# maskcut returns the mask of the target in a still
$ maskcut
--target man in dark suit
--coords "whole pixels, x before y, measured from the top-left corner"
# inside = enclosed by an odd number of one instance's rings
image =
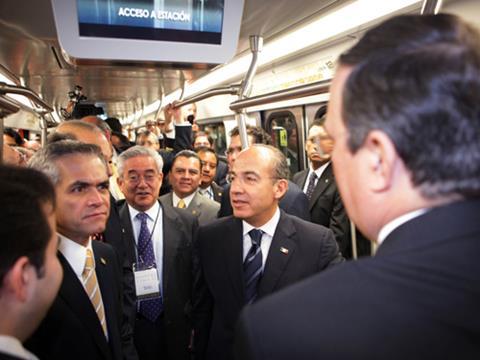
[[[31,335],[42,320],[57,294],[62,278],[62,269],[56,255],[58,243],[55,224],[55,192],[52,184],[43,174],[32,169],[7,166],[0,166],[0,216],[2,223],[0,230],[0,237],[2,244],[0,258],[0,307],[2,311],[0,322],[0,360],[33,359],[34,355],[22,346],[22,342]]]
[[[480,251],[480,177],[480,145],[478,138],[480,119],[480,33],[453,15],[396,16],[370,30],[352,49],[341,55],[337,72],[332,83],[326,128],[334,141],[332,156],[337,182],[348,213],[363,232],[380,246],[375,256],[348,263],[329,272],[312,278],[253,306],[244,312],[239,328],[237,354],[239,359],[438,359],[474,359],[480,357],[480,263],[477,258]]]
[[[346,213],[339,193],[336,185],[330,160],[330,156],[333,145],[331,138],[326,132],[323,126],[323,121],[319,120],[315,120],[310,126],[306,143],[306,150],[309,161],[310,168],[296,173],[291,180],[300,187],[307,196],[309,200],[309,209],[312,222],[328,227],[333,231],[341,252],[346,258],[352,258],[350,235],[350,223]]]
[[[98,147],[94,145],[68,140],[52,143],[35,154],[28,165],[45,173],[54,182],[56,193],[56,218],[58,234],[60,239],[58,255],[64,274],[59,293],[47,315],[37,330],[26,343],[27,347],[41,358],[50,359],[83,359],[87,358],[104,359],[136,359],[131,329],[123,317],[121,301],[122,297],[121,277],[115,252],[110,245],[91,240],[92,235],[103,232],[109,212],[109,201],[107,164]]]
[[[100,148],[103,155],[108,164],[107,168],[107,172],[110,179],[110,209],[109,214],[104,232],[100,234],[96,234],[96,238],[109,244],[115,249],[118,259],[119,270],[122,275],[123,297],[122,305],[124,313],[128,317],[131,313],[135,311],[135,292],[131,264],[126,257],[127,253],[127,240],[124,234],[125,232],[122,226],[116,205],[116,201],[112,195],[112,175],[115,182],[115,186],[119,191],[114,174],[112,159],[112,147],[103,131],[95,125],[84,121],[76,120],[69,120],[71,121],[61,123],[55,130],[55,134],[62,134],[82,142],[96,145]],[[134,325],[132,321],[130,324],[132,330]]]
[[[336,242],[331,231],[322,226],[310,223],[285,213],[278,208],[278,200],[287,192],[289,171],[286,159],[278,149],[270,146],[257,144],[240,153],[231,172],[231,192],[234,216],[226,217],[199,229],[196,252],[199,267],[196,274],[194,297],[194,351],[196,359],[210,359],[220,360],[233,358],[232,348],[235,323],[243,306],[318,272],[341,260]]]
[[[201,162],[201,178],[200,185],[198,191],[203,195],[210,199],[215,201],[219,203],[221,202],[221,197],[223,192],[223,188],[214,181],[219,163],[217,155],[213,149],[209,147],[196,147],[195,150]]]
[[[126,199],[118,203],[120,216],[129,244],[127,251],[131,266],[135,268],[135,280],[137,292],[137,312],[133,314],[135,325],[134,338],[140,359],[189,359],[189,343],[191,331],[190,319],[192,280],[192,242],[195,234],[197,223],[195,218],[186,213],[161,205],[157,198],[162,180],[162,159],[156,151],[140,146],[135,146],[122,153],[118,159],[119,185]],[[148,284],[154,292],[142,293],[141,281],[142,271],[153,269],[154,284]]]
[[[298,186],[292,182],[288,180],[288,189],[279,202],[279,207],[287,213],[308,221],[310,220],[310,216],[308,208],[308,199]],[[242,148],[238,126],[230,132],[230,143],[227,152],[227,158],[229,169],[231,170],[236,159]],[[271,137],[261,128],[253,126],[247,126],[247,135],[249,141],[249,145],[256,144],[272,145]],[[230,199],[230,184],[226,184],[224,188],[218,217],[225,217],[233,214],[233,211]]]

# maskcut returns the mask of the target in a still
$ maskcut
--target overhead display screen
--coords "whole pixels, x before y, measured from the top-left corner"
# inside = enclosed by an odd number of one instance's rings
[[[221,44],[222,26],[224,15],[224,0],[144,0],[77,0],[79,36],[129,39],[152,40],[217,44]]]
[[[51,0],[59,42],[69,62],[91,64],[92,60],[141,61],[192,64],[219,64],[228,61],[236,52],[243,10],[244,0]]]

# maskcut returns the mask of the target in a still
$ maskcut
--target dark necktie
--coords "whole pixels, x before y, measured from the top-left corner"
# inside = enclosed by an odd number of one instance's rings
[[[315,172],[312,172],[309,178],[308,187],[307,185],[306,195],[309,200],[310,200],[314,191],[315,187],[315,182],[317,178],[317,176]]]
[[[147,215],[144,213],[139,213],[136,217],[141,221],[141,225],[138,240],[138,255],[139,261],[143,267],[148,267],[156,265],[152,239],[151,238],[150,232],[147,226]],[[140,307],[139,312],[147,319],[154,323],[163,310],[163,305],[161,296],[150,299],[140,300]]]
[[[255,299],[257,295],[257,290],[258,284],[262,274],[262,261],[261,242],[263,231],[256,229],[252,229],[249,233],[251,239],[252,245],[248,253],[244,262],[245,295],[246,303],[248,304],[252,303]]]

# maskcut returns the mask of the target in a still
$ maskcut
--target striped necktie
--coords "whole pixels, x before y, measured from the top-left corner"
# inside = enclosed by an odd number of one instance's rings
[[[95,270],[93,255],[91,249],[86,249],[87,254],[84,269],[82,273],[83,284],[97,315],[101,325],[104,333],[106,337],[108,337],[106,320],[105,315],[104,308],[98,283],[96,275]]]
[[[252,245],[245,259],[243,267],[244,269],[245,291],[245,299],[247,304],[251,303],[256,299],[257,293],[258,284],[262,274],[262,261],[261,242],[263,231],[256,229],[252,229],[249,233],[251,239]]]
[[[309,178],[308,187],[307,185],[306,195],[309,200],[310,200],[313,194],[315,188],[315,184],[317,177],[316,173],[314,172],[312,172]]]

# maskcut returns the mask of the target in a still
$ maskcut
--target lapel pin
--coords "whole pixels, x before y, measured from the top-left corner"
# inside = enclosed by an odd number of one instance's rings
[[[192,214],[195,215],[197,214],[197,211],[196,210],[192,210]]]
[[[328,183],[329,181],[329,179],[326,179],[325,182]]]
[[[107,261],[102,257],[101,256],[100,261],[103,265],[106,265],[107,263]]]
[[[283,247],[281,247],[280,250],[283,254],[288,255],[289,251],[287,248]]]

